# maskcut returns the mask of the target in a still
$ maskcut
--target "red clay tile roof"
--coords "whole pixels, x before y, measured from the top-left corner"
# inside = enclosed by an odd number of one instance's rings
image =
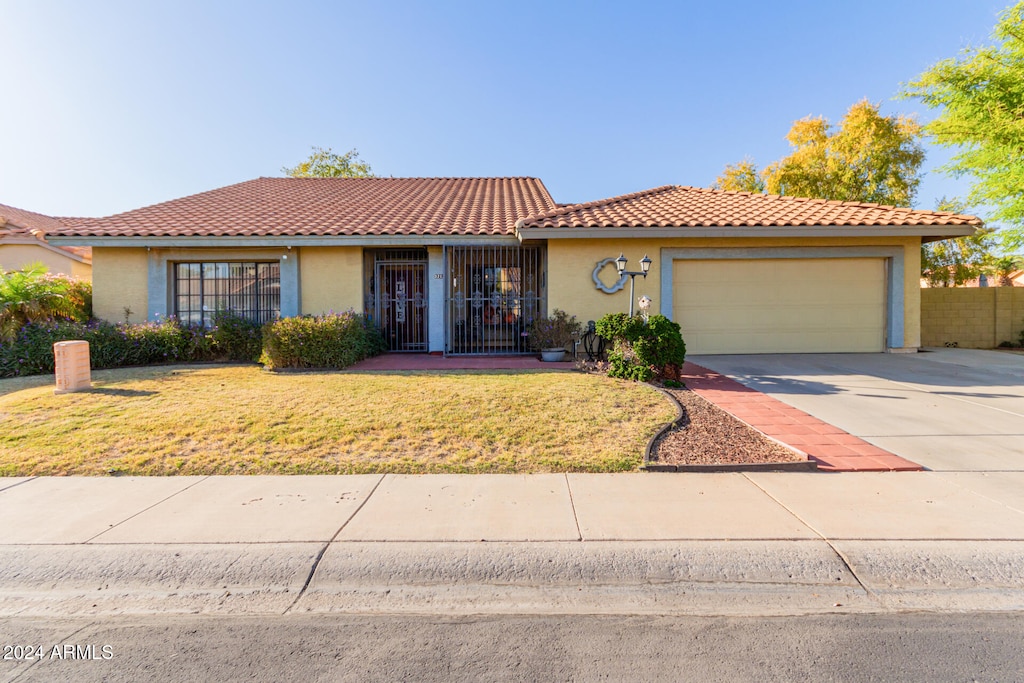
[[[71,220],[54,232],[63,236],[112,237],[273,236],[412,235],[513,235],[517,219],[552,210],[557,206],[541,181],[534,178],[260,178],[104,218]]]
[[[812,226],[868,226],[981,225],[981,221],[976,217],[945,212],[916,210],[875,204],[833,201],[669,185],[648,190],[583,204],[561,206],[553,210],[525,218],[516,225],[521,228],[731,227]]]
[[[13,232],[29,234],[34,230],[44,233],[53,232],[62,227],[60,220],[56,218],[6,205],[0,203],[0,227],[4,227]]]
[[[82,220],[80,219],[66,219],[53,217],[21,209],[0,203],[0,242],[5,236],[32,237],[45,242],[45,235],[63,228],[65,220]],[[58,248],[76,255],[87,261],[91,261],[91,247],[58,246]]]

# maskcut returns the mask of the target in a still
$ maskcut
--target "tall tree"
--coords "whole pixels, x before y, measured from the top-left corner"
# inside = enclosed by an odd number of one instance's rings
[[[977,230],[973,235],[931,242],[921,242],[921,277],[928,281],[930,287],[945,287],[960,286],[986,272],[991,272],[992,265],[999,259],[992,251],[995,246],[994,229],[984,227]],[[943,198],[937,203],[936,210],[964,213],[966,209],[960,201]]]
[[[944,287],[961,286],[987,272],[993,245],[992,229],[984,228],[969,236],[925,243],[921,246],[921,276],[933,287]]]
[[[920,180],[919,170],[924,158],[924,151],[920,141],[921,126],[911,117],[880,115],[879,106],[864,100],[853,105],[835,129],[825,117],[809,117],[795,121],[786,138],[794,149],[791,154],[760,171],[748,160],[727,167],[715,184],[721,188],[753,191],[763,181],[763,191],[773,194],[907,206],[912,205]]]
[[[312,154],[306,159],[294,167],[281,169],[284,173],[292,177],[375,177],[369,164],[360,160],[358,151],[354,148],[341,155],[334,153],[330,147],[325,149],[314,146]]]
[[[989,265],[988,272],[994,276],[1001,287],[1013,287],[1014,283],[1011,276],[1018,271],[1024,269],[1024,257],[1018,255],[1008,254],[1004,254],[994,258]]]
[[[764,193],[766,189],[765,183],[753,161],[749,159],[745,159],[735,165],[727,165],[720,176],[716,180],[713,186],[717,189],[756,193]]]
[[[1004,239],[1010,248],[1024,246],[1024,148],[1024,0],[1002,11],[993,32],[994,45],[964,49],[958,57],[945,59],[932,66],[917,79],[904,86],[902,96],[919,99],[928,106],[939,110],[937,117],[925,126],[925,132],[939,144],[959,150],[943,169],[954,176],[967,176],[973,179],[967,204],[987,212],[988,220],[1005,222]]]

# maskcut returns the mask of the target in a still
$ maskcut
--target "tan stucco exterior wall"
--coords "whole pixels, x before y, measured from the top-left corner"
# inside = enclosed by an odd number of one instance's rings
[[[92,267],[91,263],[85,263],[73,260],[71,260],[71,268],[72,270],[71,275],[76,278],[91,281],[92,277]]]
[[[19,270],[34,263],[42,263],[50,273],[67,275],[85,280],[91,280],[92,266],[63,255],[43,246],[38,246],[30,244],[2,244],[0,248],[0,268],[6,271]]]
[[[1005,341],[1017,342],[1024,326],[1024,287],[970,288],[939,288],[921,289],[922,331],[922,346],[941,347],[950,342],[966,348],[993,348]]]
[[[146,320],[148,308],[148,255],[144,248],[98,248],[93,248],[93,296],[94,316],[114,323],[125,320],[125,307],[131,308],[130,322],[141,322]]]
[[[645,294],[652,299],[652,313],[661,313],[661,250],[685,248],[745,248],[889,246],[902,246],[904,250],[904,347],[920,346],[920,240],[915,237],[872,238],[830,237],[798,238],[703,238],[651,239],[565,239],[548,241],[548,312],[561,308],[583,322],[597,319],[608,312],[627,312],[629,308],[629,283],[620,291],[610,295],[596,289],[592,279],[593,269],[599,261],[623,254],[627,257],[629,270],[640,270],[640,258],[647,254],[653,262],[647,278],[635,278],[635,298]],[[616,279],[614,265],[610,264],[603,270],[605,284],[612,284]]]
[[[339,312],[351,309],[361,313],[363,309],[363,247],[302,247],[300,251],[300,261],[301,313],[306,314],[321,314],[331,311]]]

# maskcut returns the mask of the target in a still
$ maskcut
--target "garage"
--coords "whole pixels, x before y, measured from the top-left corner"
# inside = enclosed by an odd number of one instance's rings
[[[880,352],[885,350],[886,302],[886,260],[881,258],[751,258],[747,259],[674,260],[672,273],[673,319],[680,323],[688,354],[848,352]]]

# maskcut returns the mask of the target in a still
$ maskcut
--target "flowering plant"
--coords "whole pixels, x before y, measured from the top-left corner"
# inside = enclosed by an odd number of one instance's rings
[[[537,319],[529,327],[527,336],[531,350],[538,350],[564,348],[576,338],[581,333],[581,326],[574,316],[570,316],[564,311],[556,309],[550,317]]]

